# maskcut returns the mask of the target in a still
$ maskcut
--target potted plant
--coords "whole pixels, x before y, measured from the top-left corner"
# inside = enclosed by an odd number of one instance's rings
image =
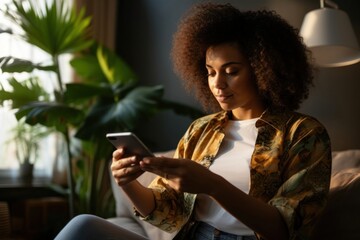
[[[142,86],[138,84],[136,76],[123,60],[113,52],[96,43],[88,37],[90,18],[84,16],[84,9],[77,11],[71,8],[66,8],[63,1],[54,1],[40,11],[29,1],[20,2],[13,0],[15,11],[7,11],[8,16],[24,30],[23,38],[29,43],[45,51],[51,58],[50,64],[37,63],[27,60],[15,58],[11,56],[0,58],[0,67],[3,72],[32,72],[36,69],[55,73],[57,81],[54,92],[50,93],[51,97],[47,98],[37,96],[31,99],[23,99],[17,88],[10,90],[0,89],[0,103],[6,100],[11,100],[14,105],[19,107],[16,113],[17,119],[25,119],[26,123],[34,126],[38,124],[54,129],[62,135],[67,147],[69,196],[70,210],[71,215],[81,212],[92,213],[106,217],[114,210],[108,209],[112,200],[111,189],[102,187],[104,182],[108,181],[107,171],[108,161],[111,157],[112,147],[105,139],[105,133],[112,131],[135,131],[138,124],[162,110],[171,109],[180,114],[197,117],[201,112],[188,106],[174,102],[168,101],[163,98],[164,90],[162,86]],[[65,84],[60,70],[59,57],[66,53],[72,53],[77,56],[70,64],[81,78],[80,82]],[[22,85],[18,80],[12,80],[15,85]],[[33,92],[32,88],[25,86],[26,91]],[[73,165],[74,161],[77,167],[74,172]]]
[[[40,125],[30,126],[22,119],[18,121],[16,126],[12,128],[13,137],[9,139],[7,143],[14,145],[15,153],[17,159],[19,163],[19,175],[20,179],[26,182],[32,182],[34,166],[39,156],[40,141],[49,134],[49,130]]]
[[[24,122],[24,119],[20,119],[15,127],[13,127],[11,132],[12,136],[7,142],[9,144],[13,144],[16,157],[19,163],[19,176],[20,178],[29,182],[32,180],[34,165],[38,158],[39,146],[39,141],[50,133],[50,131],[42,126],[38,125],[32,126]],[[6,92],[1,84],[0,87],[0,94],[1,92],[0,103],[2,99],[12,99],[12,106],[14,109],[18,109],[25,103],[38,100],[39,99],[48,99],[49,97],[48,93],[39,85],[38,79],[32,77],[19,83],[15,78],[11,78],[7,81],[14,92]]]
[[[69,179],[68,178],[70,211],[71,215],[74,213],[74,191],[72,174],[70,129],[83,119],[83,111],[75,108],[69,104],[65,103],[64,99],[65,85],[61,76],[59,60],[61,55],[68,53],[74,53],[89,46],[93,42],[88,37],[88,33],[87,28],[90,23],[90,19],[84,16],[84,10],[77,12],[73,9],[69,9],[65,6],[64,1],[55,1],[50,4],[46,4],[45,8],[41,9],[31,1],[19,1],[15,0],[11,2],[13,7],[9,7],[6,12],[7,16],[23,30],[21,37],[30,44],[41,49],[49,55],[49,63],[34,63],[31,61],[7,56],[0,59],[0,66],[3,72],[8,72],[12,73],[21,72],[26,72],[31,73],[36,69],[42,71],[47,71],[55,74],[57,82],[52,93],[50,98],[24,99],[23,95],[18,93],[16,88],[9,91],[2,89],[0,102],[11,99],[14,109],[19,101],[20,102],[18,110],[16,114],[17,119],[24,118],[26,123],[32,125],[40,124],[54,129],[61,133],[65,142],[67,147]],[[20,81],[14,78],[10,78],[14,85],[21,85]],[[31,93],[33,89],[29,87],[26,91]]]

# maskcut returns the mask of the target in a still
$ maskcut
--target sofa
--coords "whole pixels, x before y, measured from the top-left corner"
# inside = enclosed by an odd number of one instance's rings
[[[356,240],[360,239],[360,149],[337,151],[333,153],[332,173],[328,203],[315,228],[312,239],[320,240],[324,239],[331,240]],[[127,198],[112,179],[112,186],[116,203],[116,217],[107,220],[152,240],[163,240],[172,239],[175,233],[171,234],[164,232],[149,224],[138,219],[133,213],[133,207]],[[145,173],[137,179],[144,185],[148,185],[156,175],[149,173]],[[169,151],[158,155],[168,156],[172,156],[173,152]]]

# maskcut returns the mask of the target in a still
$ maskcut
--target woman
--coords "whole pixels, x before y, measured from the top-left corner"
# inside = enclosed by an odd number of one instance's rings
[[[315,118],[294,112],[307,97],[313,76],[306,49],[295,29],[272,11],[241,12],[230,5],[208,3],[195,6],[184,18],[174,36],[172,56],[175,68],[189,90],[193,90],[205,109],[215,112],[193,122],[179,143],[174,158],[154,157],[141,159],[136,156],[128,156],[125,148],[114,151],[111,169],[114,179],[132,201],[138,215],[144,220],[166,231],[179,231],[176,239],[256,239],[308,239],[319,215],[326,202],[330,179],[331,163],[330,140],[324,127]],[[149,187],[143,186],[136,180],[145,170],[159,175]]]

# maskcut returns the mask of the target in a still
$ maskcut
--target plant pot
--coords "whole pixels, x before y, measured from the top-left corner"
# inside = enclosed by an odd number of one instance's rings
[[[20,164],[19,171],[19,178],[24,181],[29,182],[31,182],[33,177],[33,174],[34,164],[27,162]]]

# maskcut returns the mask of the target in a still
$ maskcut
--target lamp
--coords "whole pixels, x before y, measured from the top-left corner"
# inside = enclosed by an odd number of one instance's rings
[[[360,49],[348,15],[343,11],[339,9],[337,5],[331,1],[327,0],[320,0],[320,4],[321,8],[311,11],[305,15],[300,31],[300,34],[303,38],[304,42],[312,52],[313,56],[315,59],[315,64],[321,67],[335,67],[344,66],[360,62]],[[325,7],[326,3],[329,7]]]

